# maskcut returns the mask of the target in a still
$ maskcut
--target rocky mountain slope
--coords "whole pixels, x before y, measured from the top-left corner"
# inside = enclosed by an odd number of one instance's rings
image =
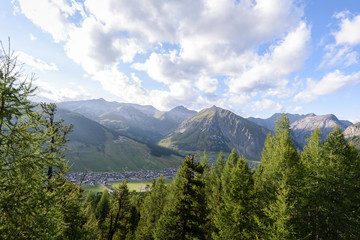
[[[305,146],[306,140],[316,128],[319,128],[322,134],[322,137],[325,139],[328,134],[333,130],[336,125],[342,130],[346,130],[344,129],[352,124],[352,123],[348,121],[340,120],[333,114],[323,115],[316,116],[315,114],[311,114],[303,118],[296,121],[291,124],[292,135],[294,139],[299,145],[301,148]]]
[[[185,151],[203,151],[203,150],[219,152],[219,151],[230,152],[234,147],[239,154],[243,154],[250,159],[260,159],[264,142],[269,130],[237,115],[227,110],[213,106],[213,107],[200,111],[199,113],[189,119],[184,121],[177,129],[159,142],[160,146],[168,147]]]
[[[343,132],[346,139],[353,142],[355,146],[359,151],[360,149],[360,122],[355,124],[354,124],[347,127]]]
[[[274,131],[275,127],[275,123],[278,118],[279,120],[279,118],[281,114],[279,113],[275,113],[270,117],[266,119],[256,118],[252,117],[246,118],[249,120],[253,122],[270,130]],[[308,116],[315,115],[313,114],[302,115],[298,114],[293,114],[287,113],[287,115],[291,124],[294,122],[304,118]]]
[[[312,113],[304,115],[294,114],[287,114],[289,119],[292,132],[292,136],[298,147],[302,148],[306,145],[306,140],[317,127],[321,130],[323,138],[325,139],[327,135],[331,132],[336,125],[342,130],[351,125],[352,123],[346,120],[339,120],[334,114],[322,115],[318,116]],[[250,117],[249,120],[262,126],[274,131],[276,121],[279,117],[281,113],[277,113],[266,119],[254,118]]]

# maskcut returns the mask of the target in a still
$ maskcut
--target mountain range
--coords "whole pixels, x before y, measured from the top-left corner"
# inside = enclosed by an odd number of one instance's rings
[[[169,111],[160,111],[152,106],[126,103],[110,102],[100,99],[64,102],[58,104],[58,117],[64,119],[66,124],[70,123],[74,124],[74,132],[69,135],[71,140],[69,147],[68,157],[72,166],[72,171],[81,171],[85,170],[98,171],[110,171],[152,169],[175,166],[179,165],[183,156],[188,152],[195,153],[205,151],[217,153],[221,151],[228,153],[233,149],[250,160],[260,160],[262,150],[267,134],[274,129],[276,120],[281,114],[277,113],[267,119],[255,118],[243,118],[228,110],[214,106],[198,112],[179,106]],[[342,130],[347,138],[360,146],[360,125],[352,123],[346,120],[340,120],[332,114],[318,116],[312,113],[307,115],[287,114],[290,122],[293,139],[300,150],[305,144],[312,131],[319,128],[323,134],[324,139],[336,125]]]

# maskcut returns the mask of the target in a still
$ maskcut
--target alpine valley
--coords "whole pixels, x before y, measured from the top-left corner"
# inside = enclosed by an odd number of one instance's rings
[[[280,112],[266,119],[256,118],[243,118],[228,110],[214,106],[198,112],[179,106],[169,111],[160,111],[149,105],[140,105],[127,103],[109,102],[103,99],[63,102],[57,104],[58,108],[57,118],[63,118],[66,124],[74,124],[74,130],[69,135],[70,141],[67,145],[66,155],[71,167],[69,171],[116,171],[166,168],[179,166],[183,158],[187,153],[202,153],[205,149],[210,156],[216,156],[219,152],[230,153],[233,148],[241,155],[245,156],[247,160],[259,161],[266,137],[274,128]],[[360,150],[360,125],[352,123],[346,120],[340,120],[332,114],[318,116],[312,113],[307,115],[287,114],[291,125],[292,135],[296,145],[300,150],[306,145],[306,140],[316,128],[320,129],[324,140],[336,125],[343,131],[346,138],[354,142],[355,146]]]

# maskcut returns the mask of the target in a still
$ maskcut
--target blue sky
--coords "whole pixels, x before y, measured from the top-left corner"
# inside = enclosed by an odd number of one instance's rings
[[[11,46],[20,62],[24,63],[24,72],[37,75],[34,84],[38,86],[38,97],[58,102],[63,101],[99,98],[114,101],[150,104],[161,110],[168,110],[180,104],[195,110],[215,105],[231,110],[244,117],[251,116],[268,117],[277,112],[284,112],[304,114],[312,112],[319,115],[333,113],[340,118],[360,122],[360,2],[356,0],[319,0],[313,1],[283,0],[241,0],[237,1],[223,0],[130,0],[3,0],[0,9],[0,39],[6,47],[10,36]]]

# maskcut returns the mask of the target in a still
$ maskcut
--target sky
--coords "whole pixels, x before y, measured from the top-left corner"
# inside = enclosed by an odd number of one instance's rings
[[[338,118],[360,122],[360,0],[172,0],[0,0],[0,40],[6,48],[9,43],[19,62],[23,63],[23,74],[35,74],[34,85],[38,86],[37,99],[46,99],[56,102],[103,98],[109,101],[128,102],[153,106],[160,110],[168,110],[179,105],[195,110],[206,108],[214,105],[228,109],[243,117],[257,117],[266,118],[277,112],[305,114],[312,113],[319,115],[334,113]]]

